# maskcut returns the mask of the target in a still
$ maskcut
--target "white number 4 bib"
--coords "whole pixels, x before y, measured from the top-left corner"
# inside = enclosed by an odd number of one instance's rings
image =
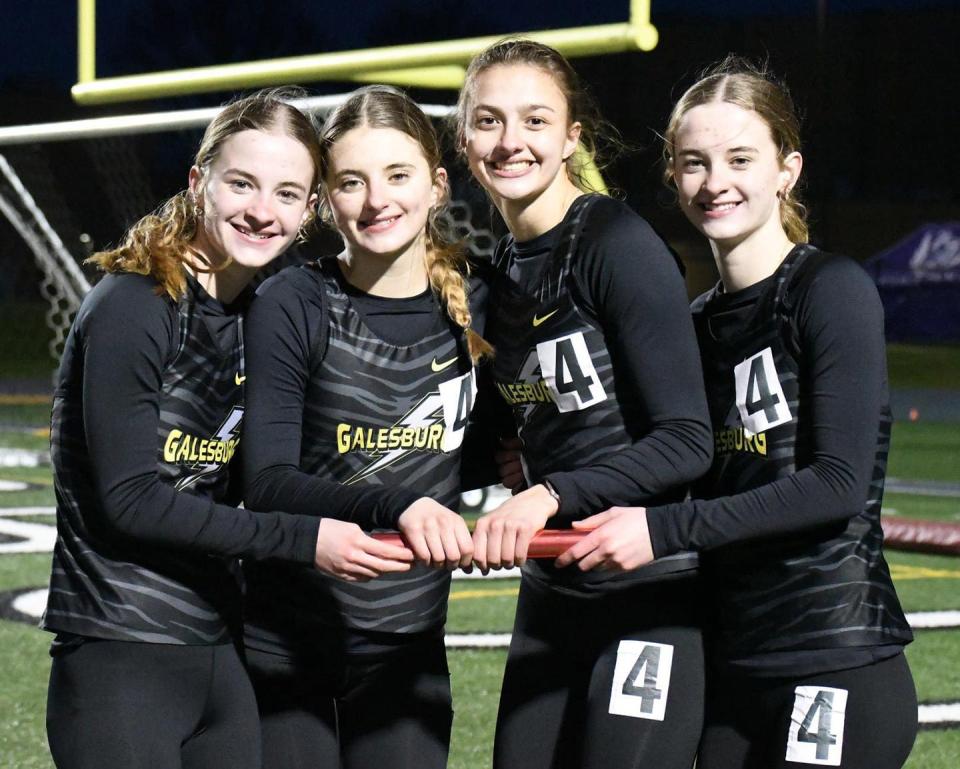
[[[606,394],[595,369],[582,332],[577,332],[566,336],[537,343],[537,354],[540,364],[541,374],[549,389],[560,412],[583,410],[606,399]]]
[[[443,452],[449,452],[459,448],[463,441],[466,426],[477,396],[477,386],[474,368],[467,373],[450,380],[440,383],[439,388],[445,429],[441,448]]]
[[[666,707],[672,666],[673,646],[664,644],[634,640],[621,640],[618,648],[608,713],[652,720],[663,721]]]
[[[762,351],[746,359],[734,368],[736,395],[736,403],[746,435],[750,437],[791,420],[792,416],[774,363],[772,349],[768,347]]]
[[[841,762],[844,730],[845,714],[848,692],[843,689],[813,686],[798,686],[795,690],[795,698],[785,756],[788,761],[817,765],[839,766]]]

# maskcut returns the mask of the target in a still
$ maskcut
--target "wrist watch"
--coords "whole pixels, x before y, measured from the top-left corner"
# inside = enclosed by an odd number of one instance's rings
[[[542,484],[545,488],[550,496],[556,501],[559,509],[561,502],[560,496],[552,484],[549,480],[543,479]]]

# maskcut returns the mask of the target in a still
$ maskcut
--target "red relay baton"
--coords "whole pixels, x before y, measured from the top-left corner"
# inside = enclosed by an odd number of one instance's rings
[[[591,530],[564,529],[566,530],[541,530],[534,535],[528,548],[527,558],[540,559],[555,558],[582,539]],[[385,543],[402,546],[406,546],[400,534],[395,532],[382,532],[371,535],[377,540]]]

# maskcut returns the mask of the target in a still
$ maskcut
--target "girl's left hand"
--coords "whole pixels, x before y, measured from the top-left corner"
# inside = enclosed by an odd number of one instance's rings
[[[533,535],[544,527],[548,519],[557,513],[558,503],[542,484],[538,484],[508,499],[492,511],[478,519],[473,535],[474,549],[474,562],[484,574],[489,570],[522,565],[526,560],[528,548]]]
[[[605,511],[572,524],[577,529],[593,529],[582,540],[559,556],[555,562],[558,567],[565,567],[576,562],[581,570],[601,569],[615,571],[633,570],[654,560],[654,556],[646,519],[646,507],[613,507]]]
[[[526,480],[523,473],[521,454],[522,448],[522,442],[519,437],[500,439],[501,448],[494,452],[494,459],[497,465],[499,478],[503,486],[510,490],[514,495],[526,488]]]

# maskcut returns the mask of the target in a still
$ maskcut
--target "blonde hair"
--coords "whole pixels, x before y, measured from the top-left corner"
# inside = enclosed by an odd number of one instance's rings
[[[398,130],[416,141],[429,167],[432,179],[437,182],[442,157],[437,135],[429,119],[412,99],[399,89],[382,85],[371,85],[356,90],[327,117],[321,132],[321,189],[326,192],[326,180],[330,164],[330,151],[339,139],[352,129],[363,126]],[[493,347],[471,328],[472,318],[468,300],[466,277],[469,273],[469,264],[463,244],[448,234],[442,220],[449,196],[449,189],[444,181],[441,200],[430,210],[426,225],[426,271],[431,287],[440,298],[449,316],[464,332],[469,353],[474,363],[493,354]],[[332,223],[325,193],[321,198],[321,216],[326,224]]]
[[[568,178],[582,192],[600,192],[590,183],[588,169],[592,166],[601,172],[610,164],[613,156],[623,149],[623,143],[616,129],[601,117],[595,104],[570,63],[554,48],[532,40],[521,38],[508,38],[493,44],[475,56],[467,68],[464,84],[459,95],[454,127],[457,145],[462,151],[465,146],[469,111],[476,90],[478,77],[487,69],[497,66],[525,65],[537,68],[550,75],[565,98],[568,114],[568,125],[580,122],[579,150],[564,161]]]
[[[154,212],[145,216],[128,229],[120,246],[94,254],[88,260],[107,272],[132,272],[153,277],[158,283],[157,292],[178,300],[186,290],[186,265],[192,257],[199,258],[190,245],[196,235],[202,212],[190,191],[183,190],[166,201]],[[268,131],[279,128],[306,147],[313,161],[314,169],[310,191],[317,189],[320,173],[320,148],[316,125],[311,118],[287,102],[304,95],[303,90],[292,88],[277,88],[263,90],[227,104],[207,127],[193,163],[204,177],[218,156],[224,144],[231,136],[246,130]],[[301,230],[303,238],[315,215],[311,213]]]
[[[704,72],[700,79],[681,96],[671,112],[664,135],[664,182],[675,187],[674,166],[676,136],[681,122],[688,112],[695,107],[717,101],[727,102],[756,113],[767,125],[778,151],[778,160],[782,163],[789,154],[800,151],[800,126],[795,107],[786,85],[779,81],[764,67],[760,67],[740,57],[730,55]],[[777,194],[780,200],[780,222],[789,240],[795,243],[806,243],[809,239],[806,208],[793,190],[786,189]]]

